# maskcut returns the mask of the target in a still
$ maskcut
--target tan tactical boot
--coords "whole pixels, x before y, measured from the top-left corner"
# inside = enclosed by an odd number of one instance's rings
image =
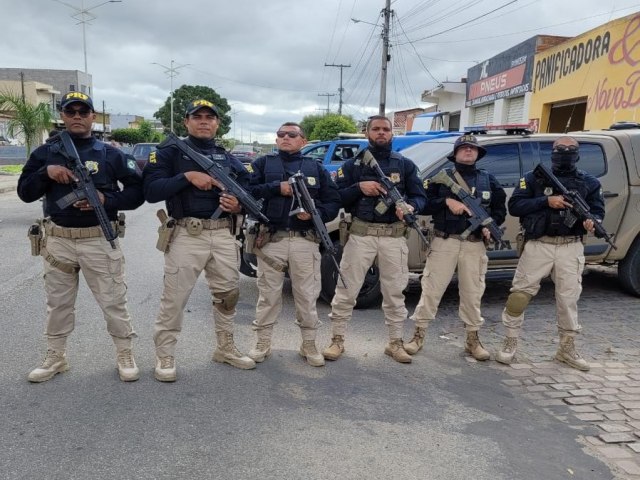
[[[256,346],[248,352],[248,357],[252,359],[254,362],[258,363],[262,362],[271,355],[271,338],[259,338],[257,341]]]
[[[495,361],[505,364],[509,364],[513,363],[517,348],[518,338],[516,337],[505,337],[503,344],[501,348],[496,354]]]
[[[228,332],[222,332],[217,334],[218,345],[213,354],[213,360],[220,363],[226,363],[240,369],[253,369],[256,365],[252,359],[240,353],[234,343],[233,334]]]
[[[466,335],[465,348],[466,352],[471,354],[476,360],[483,361],[490,359],[490,354],[482,345],[478,336],[478,331],[468,331]]]
[[[66,359],[66,355],[64,351],[59,351],[48,349],[46,353],[45,358],[40,367],[33,370],[29,373],[28,378],[29,382],[38,383],[47,381],[54,377],[58,373],[62,373],[69,370],[69,365]]]
[[[155,367],[154,376],[158,381],[165,382],[172,382],[176,381],[177,376],[176,371],[175,360],[173,356],[166,356],[164,357],[156,357],[156,363]]]
[[[328,347],[322,352],[325,359],[328,360],[334,361],[340,358],[340,357],[345,350],[344,347],[344,335],[333,335],[330,346]]]
[[[124,349],[117,352],[117,368],[120,379],[125,382],[137,381],[139,378],[139,370],[137,366],[131,349]]]
[[[306,359],[307,363],[312,366],[319,367],[325,365],[325,360],[323,356],[317,350],[314,340],[304,340],[300,348],[299,352],[302,357]]]
[[[412,358],[406,351],[403,345],[403,342],[401,338],[397,338],[395,339],[391,339],[389,343],[385,348],[384,353],[392,357],[396,361],[400,363],[412,363]]]
[[[405,351],[411,355],[413,355],[420,351],[423,347],[425,341],[426,331],[426,327],[416,327],[413,338],[409,342],[404,344]]]
[[[555,359],[579,370],[586,371],[590,369],[589,365],[575,349],[574,338],[573,336],[565,335],[561,334],[559,347],[555,357]]]

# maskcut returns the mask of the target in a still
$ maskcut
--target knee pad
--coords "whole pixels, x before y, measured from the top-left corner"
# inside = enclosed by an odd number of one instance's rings
[[[239,289],[237,288],[230,291],[216,293],[213,300],[215,308],[219,311],[224,314],[229,314],[233,313],[238,302],[239,296]]]
[[[522,292],[514,292],[509,295],[506,303],[505,308],[507,314],[512,317],[519,317],[525,310],[532,297],[532,295]]]

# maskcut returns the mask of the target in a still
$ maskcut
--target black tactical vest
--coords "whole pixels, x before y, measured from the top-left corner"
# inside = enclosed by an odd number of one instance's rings
[[[351,213],[360,219],[368,222],[379,223],[393,223],[399,221],[393,205],[388,208],[384,214],[380,214],[381,208],[376,211],[376,207],[381,203],[381,197],[364,196],[364,194],[351,209]],[[383,172],[396,186],[400,194],[404,196],[405,190],[405,183],[404,172],[402,166],[402,156],[396,152],[391,152],[388,161],[382,162],[378,162]],[[379,177],[373,168],[360,164],[357,159],[355,164],[360,166],[354,170],[353,174],[355,182],[368,181],[379,181]]]
[[[299,171],[305,175],[307,188],[311,197],[315,199],[319,197],[320,185],[320,174],[319,167],[316,160],[310,157],[302,157],[300,161],[289,161],[285,172],[285,166],[280,156],[276,155],[267,155],[264,167],[264,171],[265,183],[270,183],[276,181],[280,182],[285,181],[294,174]],[[292,198],[279,195],[268,200],[264,210],[267,217],[272,220],[277,224],[286,224],[291,206]]]

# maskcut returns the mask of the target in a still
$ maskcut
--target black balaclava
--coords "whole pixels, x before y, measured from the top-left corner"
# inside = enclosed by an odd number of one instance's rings
[[[556,145],[553,149],[551,155],[552,171],[563,174],[573,173],[576,169],[576,163],[579,159],[579,151],[578,146]]]

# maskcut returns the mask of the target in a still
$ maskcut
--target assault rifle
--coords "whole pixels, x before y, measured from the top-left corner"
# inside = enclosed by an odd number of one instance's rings
[[[63,147],[60,152],[67,160],[67,168],[72,171],[75,178],[72,192],[59,199],[56,204],[59,208],[64,209],[76,202],[85,199],[94,210],[100,226],[105,237],[113,249],[117,249],[114,240],[118,237],[114,230],[99,196],[88,169],[82,162],[70,136],[67,131],[62,131],[58,135]]]
[[[184,155],[197,164],[209,175],[218,182],[223,185],[222,191],[230,194],[237,198],[239,202],[246,210],[251,215],[265,224],[269,223],[268,219],[262,212],[262,199],[258,201],[249,193],[234,179],[224,171],[223,167],[209,158],[193,149],[183,140],[178,137],[173,133],[169,133],[166,139],[156,148],[162,148],[172,146],[176,146]],[[219,218],[223,211],[219,206],[210,218],[214,219]]]
[[[466,239],[472,232],[481,227],[486,227],[493,238],[497,243],[501,242],[503,231],[495,222],[495,221],[482,206],[480,200],[473,196],[452,179],[447,173],[445,169],[442,169],[434,176],[430,180],[448,187],[469,210],[472,215],[467,219],[470,224],[468,228],[461,234],[461,238]]]
[[[401,209],[403,213],[403,219],[404,223],[415,230],[427,249],[429,246],[429,242],[422,231],[416,217],[408,207],[408,205],[393,182],[385,175],[377,161],[369,151],[365,150],[362,161],[362,165],[367,165],[374,169],[379,178],[379,182],[383,185],[387,193],[382,198],[382,202],[387,208],[393,205]]]
[[[565,216],[564,224],[570,228],[579,220],[583,222],[590,219],[593,222],[596,236],[603,238],[614,249],[618,248],[612,241],[613,236],[606,231],[599,220],[590,213],[590,208],[586,202],[578,192],[573,190],[569,191],[558,179],[553,173],[549,167],[540,163],[535,167],[533,172],[536,177],[552,187],[556,191],[564,197],[565,201],[571,204],[569,208],[569,215]]]
[[[292,188],[298,207],[294,208],[292,203],[292,209],[289,215],[292,216],[301,213],[307,213],[311,214],[313,224],[316,232],[319,236],[324,249],[330,256],[345,289],[347,287],[335,257],[337,251],[329,235],[325,225],[306,186],[305,175],[299,171],[289,178],[288,181]]]

